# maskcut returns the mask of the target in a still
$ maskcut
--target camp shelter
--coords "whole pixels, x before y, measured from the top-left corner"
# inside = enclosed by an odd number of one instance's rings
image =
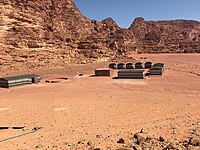
[[[127,63],[126,65],[126,69],[134,69],[134,64],[132,63]]]
[[[124,63],[120,63],[117,65],[117,69],[125,69],[125,64]]]
[[[138,62],[136,63],[135,64],[135,69],[142,69],[143,68],[142,63],[143,62]]]
[[[164,69],[164,63],[156,63],[152,66],[155,67],[157,66],[158,67],[163,67]]]
[[[34,83],[38,83],[40,80],[41,79],[39,75],[33,74],[27,74],[25,75],[13,76],[0,78],[0,87],[4,88],[8,88],[18,86],[30,84]]]
[[[130,69],[127,69],[123,70],[119,70],[118,73],[118,78],[125,78],[140,79],[144,79],[145,76],[144,71],[145,70],[136,70]]]
[[[146,70],[147,69],[152,67],[152,62],[146,62],[145,65]]]
[[[117,64],[115,63],[111,63],[110,65],[109,63],[109,68],[113,69],[117,69]]]
[[[153,67],[149,69],[149,75],[162,75],[164,70],[163,67],[157,66],[153,66]]]
[[[111,69],[109,68],[97,68],[95,71],[95,76],[111,76]]]

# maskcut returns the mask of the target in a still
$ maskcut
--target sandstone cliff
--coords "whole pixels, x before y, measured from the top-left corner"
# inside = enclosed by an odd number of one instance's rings
[[[23,66],[30,67],[53,66],[62,65],[66,63],[85,63],[95,61],[102,61],[110,59],[117,59],[118,57],[125,56],[131,52],[145,53],[176,52],[200,52],[200,23],[196,21],[179,20],[169,21],[146,21],[142,18],[136,18],[129,29],[120,28],[112,18],[107,18],[101,22],[94,20],[90,20],[86,17],[82,15],[75,5],[73,0],[31,0],[0,0],[0,68],[20,68]]]
[[[72,0],[62,0],[58,1],[54,0],[36,0],[32,1],[28,0],[0,0],[0,37],[1,41],[0,50],[0,64],[3,65],[16,66],[12,63],[17,63],[22,65],[26,64],[31,67],[42,66],[48,64],[55,64],[62,63],[60,64],[71,62],[73,58],[77,58],[79,54],[76,50],[76,44],[80,39],[86,35],[91,34],[92,23],[78,11]]]
[[[136,18],[130,27],[129,30],[133,32],[136,37],[137,43],[136,45],[138,52],[145,53],[153,52],[160,53],[175,53],[173,52],[180,53],[187,53],[200,52],[200,22],[189,20],[183,20],[161,21],[146,21],[142,18]]]

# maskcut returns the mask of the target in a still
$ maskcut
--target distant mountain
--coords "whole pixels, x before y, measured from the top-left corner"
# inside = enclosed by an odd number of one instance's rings
[[[200,22],[196,21],[189,20],[185,20],[153,21],[146,21],[142,18],[136,18],[130,27],[129,30],[133,32],[136,37],[137,42],[137,47],[139,51],[139,52],[144,53],[154,52],[161,53],[165,52],[166,53],[187,53],[200,52]]]
[[[10,68],[29,67],[53,66],[62,65],[66,63],[76,63],[98,61],[102,61],[110,59],[117,59],[118,57],[125,56],[131,52],[146,53],[177,53],[200,52],[200,22],[188,20],[158,21],[146,21],[142,18],[136,18],[128,29],[120,28],[112,18],[107,18],[101,22],[94,20],[90,20],[86,17],[82,15],[72,0],[32,0],[0,0],[0,68],[5,68],[6,66]]]

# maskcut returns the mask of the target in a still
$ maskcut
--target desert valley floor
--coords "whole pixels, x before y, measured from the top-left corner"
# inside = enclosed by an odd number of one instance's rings
[[[142,57],[141,61],[165,62],[165,71],[163,77],[148,77],[144,80],[138,79],[123,79],[117,80],[110,77],[89,77],[94,73],[94,69],[100,67],[108,67],[108,62],[83,65],[75,65],[59,67],[60,68],[39,69],[14,72],[0,72],[0,76],[12,75],[26,73],[37,73],[41,75],[42,79],[41,83],[33,85],[6,89],[0,89],[0,126],[12,127],[13,126],[25,126],[24,130],[14,130],[12,129],[0,130],[0,150],[9,150],[56,149],[60,150],[69,149],[87,149],[91,147],[103,149],[116,149],[131,142],[133,134],[143,129],[146,134],[151,137],[158,138],[161,136],[169,140],[181,140],[190,136],[193,129],[200,125],[200,54],[169,54],[149,55],[133,55],[138,61]],[[69,80],[57,83],[44,83],[45,79],[51,76],[67,76]],[[38,131],[6,141],[1,141],[4,139],[26,133],[32,130],[35,127],[42,127]],[[124,144],[116,143],[121,137],[125,140]],[[82,72],[84,76],[77,76]]]

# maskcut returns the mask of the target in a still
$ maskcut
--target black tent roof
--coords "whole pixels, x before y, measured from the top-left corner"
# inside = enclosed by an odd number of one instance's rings
[[[117,72],[131,73],[143,73],[145,71],[143,70],[138,70],[128,69],[124,69],[126,70],[121,70]]]
[[[134,64],[142,64],[142,62],[137,62]]]
[[[8,77],[4,77],[0,78],[0,80],[4,80],[9,81],[14,80],[18,80],[26,78],[28,78],[41,77],[39,75],[35,74],[27,74],[25,75],[14,76]]]

